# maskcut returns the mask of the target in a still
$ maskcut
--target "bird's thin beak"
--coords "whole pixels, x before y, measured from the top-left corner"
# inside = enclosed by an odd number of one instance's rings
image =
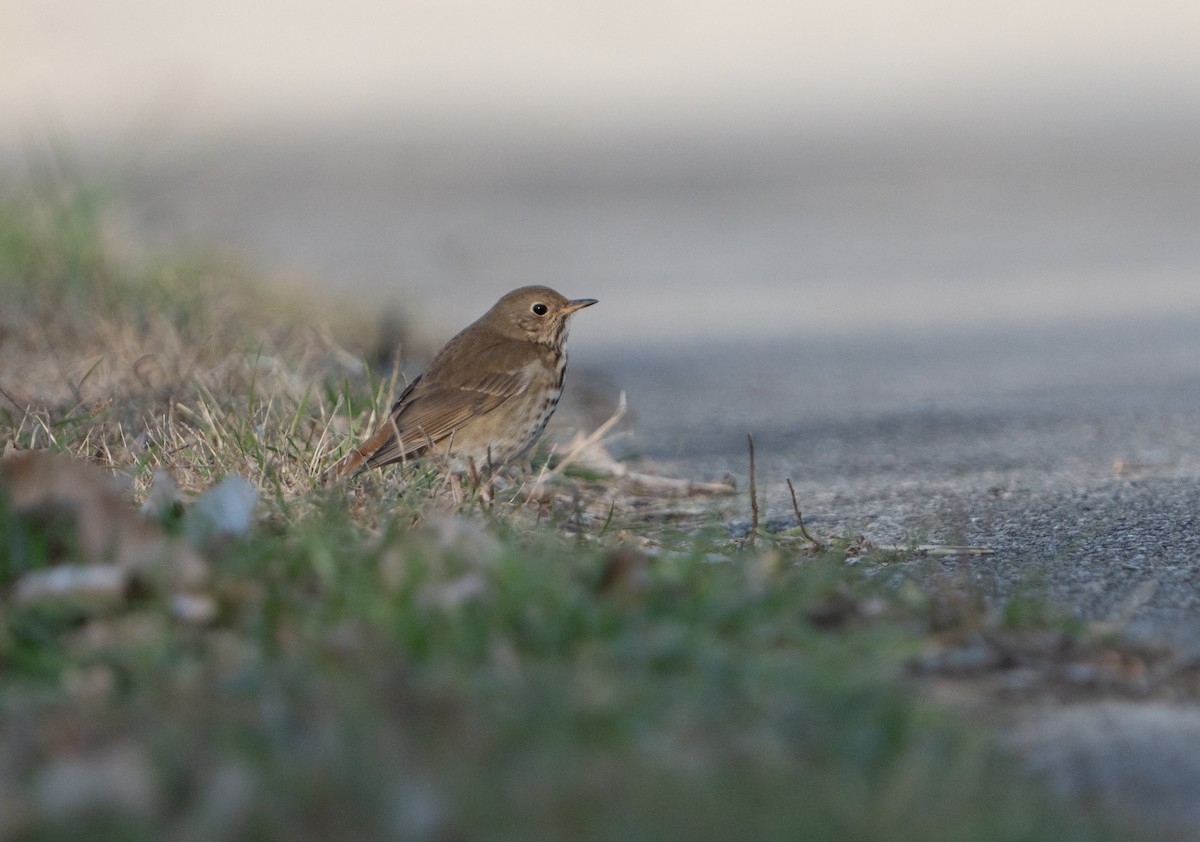
[[[578,299],[574,300],[570,300],[565,309],[567,315],[589,306],[598,303],[598,299]]]

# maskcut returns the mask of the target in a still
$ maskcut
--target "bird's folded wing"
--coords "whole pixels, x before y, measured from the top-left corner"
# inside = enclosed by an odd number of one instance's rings
[[[415,380],[397,402],[381,427],[358,449],[366,458],[366,467],[385,465],[413,455],[431,442],[440,444],[473,418],[493,410],[527,390],[532,378],[532,366],[527,366],[515,371],[502,373],[489,373],[476,379],[452,386],[441,386]]]

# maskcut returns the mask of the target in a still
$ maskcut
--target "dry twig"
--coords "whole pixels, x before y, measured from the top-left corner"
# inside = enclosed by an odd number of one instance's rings
[[[752,548],[755,544],[759,522],[759,512],[756,487],[755,460],[754,446],[752,435],[748,433],[747,436],[749,456],[749,478],[748,483],[752,517],[748,543]]]
[[[798,521],[798,527],[801,534],[814,548],[818,552],[824,551],[825,545],[809,533],[804,523],[801,511],[798,506],[797,498],[792,482],[789,477],[786,481],[791,497],[792,505]]]

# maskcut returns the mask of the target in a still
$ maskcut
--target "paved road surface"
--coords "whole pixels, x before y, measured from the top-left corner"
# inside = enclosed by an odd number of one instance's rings
[[[1168,638],[1200,653],[1200,329],[1190,318],[1143,323],[885,338],[867,335],[680,349],[647,362],[644,356],[602,358],[597,365],[607,379],[626,388],[636,420],[633,448],[686,473],[712,477],[731,472],[746,484],[745,433],[755,434],[759,485],[767,491],[770,516],[791,514],[784,478],[794,480],[809,525],[831,535],[860,530],[877,542],[931,541],[991,546],[995,555],[968,562],[983,585],[1002,597],[1025,587],[1044,594],[1084,618],[1130,620],[1131,632]]]

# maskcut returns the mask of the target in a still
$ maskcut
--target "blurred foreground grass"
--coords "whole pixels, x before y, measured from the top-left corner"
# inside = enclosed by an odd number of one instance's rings
[[[733,543],[716,519],[676,532],[632,518],[583,517],[579,496],[606,494],[595,480],[535,503],[456,503],[428,476],[400,495],[393,479],[369,476],[344,489],[314,490],[311,476],[386,403],[389,389],[343,351],[312,307],[219,262],[196,260],[130,267],[114,257],[94,196],[52,170],[35,191],[7,192],[0,200],[0,438],[6,451],[61,451],[126,478],[125,498],[139,502],[173,477],[181,490],[149,507],[163,561],[123,582],[116,597],[90,603],[69,587],[55,598],[19,599],[24,578],[51,565],[95,564],[72,534],[72,512],[17,507],[0,486],[0,837],[32,839],[567,839],[1060,840],[1110,838],[1090,817],[1055,809],[996,752],[986,737],[906,691],[904,668],[930,632],[931,598],[904,576],[880,576],[887,559],[846,560],[846,545],[815,555],[764,535],[756,550]],[[191,535],[184,525],[195,496],[229,473],[247,477],[260,494],[253,527],[242,535]],[[203,575],[183,593],[163,581],[182,548],[204,560]]]

